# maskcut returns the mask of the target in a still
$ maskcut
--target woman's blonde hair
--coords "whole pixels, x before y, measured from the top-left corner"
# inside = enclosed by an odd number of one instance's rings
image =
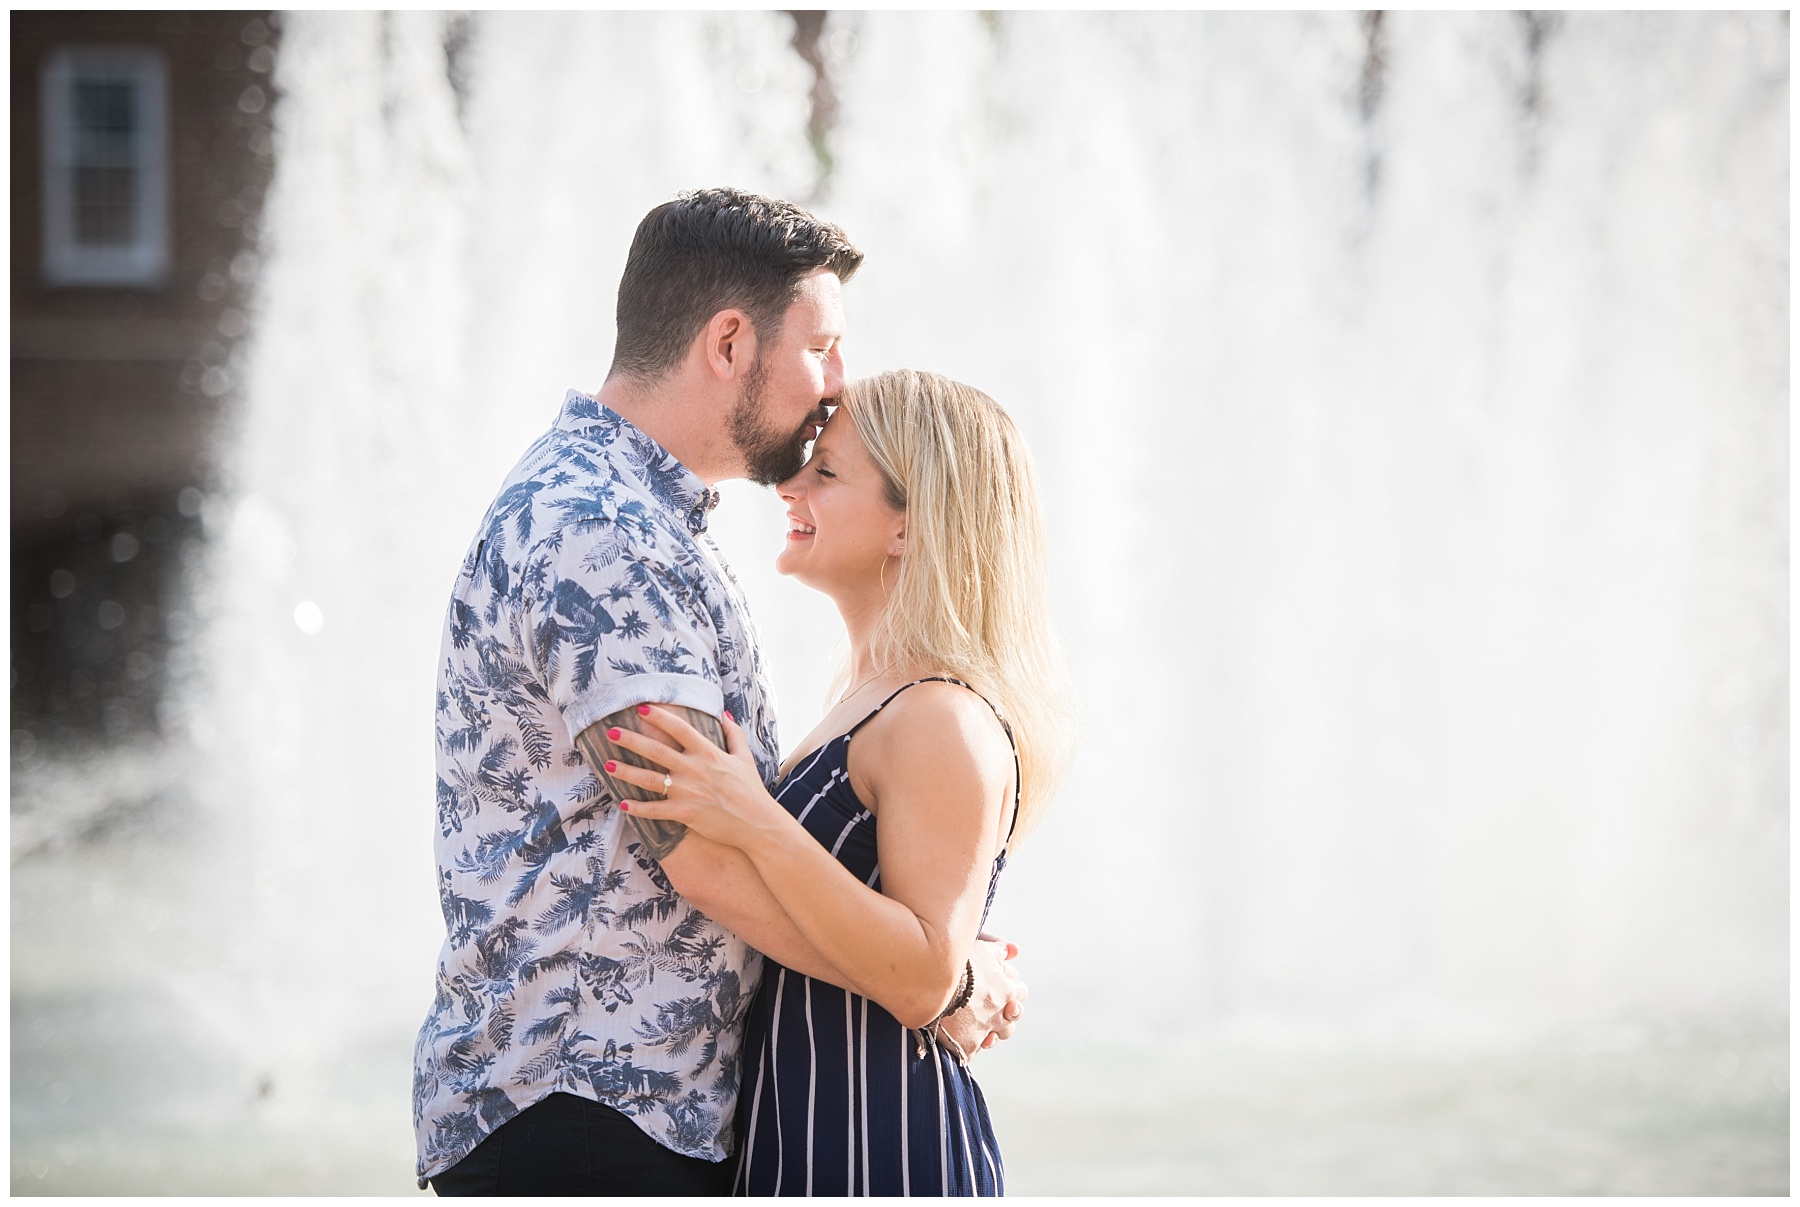
[[[871,645],[876,666],[885,671],[927,670],[960,678],[987,697],[1010,725],[1020,758],[1022,792],[1016,833],[1027,832],[1051,797],[1068,761],[1072,696],[1062,655],[1047,609],[1043,522],[1032,460],[1015,423],[992,398],[973,388],[925,371],[897,370],[852,383],[838,399],[886,479],[888,503],[907,512],[905,550]]]

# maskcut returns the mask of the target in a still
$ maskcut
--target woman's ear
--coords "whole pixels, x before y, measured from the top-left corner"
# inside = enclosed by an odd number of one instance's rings
[[[906,539],[905,524],[905,513],[902,513],[899,519],[897,528],[890,542],[887,553],[892,557],[904,557]]]

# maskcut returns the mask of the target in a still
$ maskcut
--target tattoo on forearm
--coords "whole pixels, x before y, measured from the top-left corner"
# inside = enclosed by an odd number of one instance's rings
[[[605,736],[609,728],[629,729],[666,741],[667,736],[637,713],[634,707],[609,715],[575,737],[575,744],[615,800],[651,800],[660,798],[660,794],[617,781],[603,770],[607,760],[661,771],[656,765],[617,745]],[[628,814],[626,818],[635,831],[646,853],[659,862],[673,852],[687,834],[687,827],[677,822],[645,819]],[[699,710],[680,706],[670,706],[723,749],[726,745],[723,729],[719,720]]]
[[[627,821],[637,834],[644,852],[659,863],[666,859],[686,837],[689,828],[680,823],[668,820],[651,820],[627,814]]]

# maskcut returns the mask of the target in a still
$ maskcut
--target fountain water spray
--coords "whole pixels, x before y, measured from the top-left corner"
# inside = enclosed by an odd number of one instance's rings
[[[491,492],[570,386],[597,387],[608,363],[613,288],[636,220],[678,189],[724,183],[811,200],[870,253],[848,296],[852,372],[912,364],[969,380],[1013,410],[1037,452],[1050,510],[1056,607],[1086,704],[1082,759],[1056,811],[1010,872],[995,921],[1027,948],[1037,1052],[1089,1043],[1127,983],[1144,983],[1119,1050],[1195,1035],[1507,1039],[1599,1019],[1710,1014],[1786,1017],[1786,23],[1777,15],[1515,15],[833,14],[810,49],[833,76],[834,125],[808,109],[815,82],[781,14],[483,14],[467,27],[430,14],[301,14],[286,18],[278,76],[277,157],[245,404],[218,504],[195,740],[208,837],[185,868],[185,908],[220,932],[165,967],[206,1029],[280,1086],[311,1080],[296,1128],[373,1062],[386,1127],[403,1127],[406,1045],[427,1003],[439,930],[431,869],[433,673],[449,581]],[[733,487],[716,527],[764,629],[791,743],[816,719],[835,622],[827,605],[771,574],[781,508],[763,492]]]

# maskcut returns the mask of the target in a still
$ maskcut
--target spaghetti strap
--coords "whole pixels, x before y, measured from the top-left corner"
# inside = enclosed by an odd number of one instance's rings
[[[907,683],[898,688],[842,735],[846,743],[864,726],[908,688],[927,682],[945,682],[960,686],[976,695],[986,703],[1002,726],[1013,754],[1015,766],[1015,789],[1012,812],[1004,845],[1010,844],[1018,819],[1019,806],[1022,800],[1022,768],[1017,747],[1010,724],[995,705],[984,695],[962,680],[949,676],[938,675],[924,677]]]
[[[847,738],[852,736],[890,704],[898,696],[911,687],[927,682],[938,681],[954,683],[973,691],[965,682],[946,676],[931,676],[908,682],[894,691],[872,710],[854,724],[843,736]]]

